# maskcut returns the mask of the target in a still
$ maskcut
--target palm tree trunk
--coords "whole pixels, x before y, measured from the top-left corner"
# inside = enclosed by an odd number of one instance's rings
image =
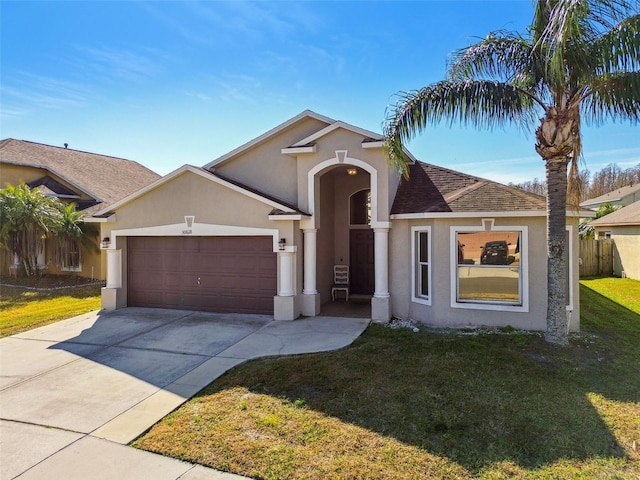
[[[546,159],[546,177],[548,189],[547,200],[547,214],[548,218],[547,229],[548,260],[547,273],[547,328],[545,337],[548,342],[563,345],[568,344],[568,328],[566,307],[567,301],[567,260],[565,251],[566,245],[566,216],[567,194],[567,156]]]

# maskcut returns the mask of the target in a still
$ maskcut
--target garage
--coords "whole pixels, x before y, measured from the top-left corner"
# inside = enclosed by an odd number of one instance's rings
[[[277,293],[277,255],[273,251],[273,238],[264,236],[231,236],[227,237],[129,237],[127,243],[127,253],[128,306],[180,309],[226,313],[273,314],[273,298]]]

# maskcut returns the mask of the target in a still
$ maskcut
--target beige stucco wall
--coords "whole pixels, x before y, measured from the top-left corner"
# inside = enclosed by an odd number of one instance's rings
[[[228,177],[260,190],[284,201],[295,203],[297,199],[297,187],[296,182],[297,172],[296,157],[281,153],[281,149],[287,147],[327,126],[326,123],[310,118],[308,118],[274,136],[254,148],[244,151],[242,155],[227,162],[218,167],[214,167],[217,172]]]
[[[377,171],[377,213],[373,215],[374,219],[383,222],[388,221],[391,205],[390,200],[396,192],[389,193],[390,185],[397,184],[397,179],[390,181],[387,174],[388,168],[387,161],[382,148],[374,149],[363,149],[362,144],[364,136],[342,129],[337,129],[318,140],[315,153],[311,153],[298,155],[298,194],[297,203],[301,209],[313,213],[309,202],[308,173],[315,167],[328,161],[331,163],[336,157],[336,150],[347,150],[345,164],[352,164],[348,159],[356,159],[369,165]],[[318,178],[337,165],[333,164],[317,173]],[[319,192],[315,191],[316,204],[319,199]],[[322,223],[321,213],[318,219]]]
[[[454,219],[394,220],[390,235],[390,289],[393,313],[397,317],[415,320],[437,327],[494,326],[511,326],[515,328],[534,330],[545,330],[546,323],[546,219],[542,217],[525,217],[521,218],[495,218],[495,226],[528,226],[528,241],[529,307],[527,312],[484,310],[469,308],[452,308],[450,299],[451,271],[451,257],[450,226],[479,226],[481,218]],[[431,226],[432,269],[431,302],[430,306],[411,301],[411,280],[413,259],[411,257],[411,226]],[[573,310],[571,314],[571,330],[579,329],[579,308],[577,222],[574,222],[573,258],[571,267],[573,271]]]
[[[195,216],[192,236],[198,234],[198,226],[205,228],[212,225],[258,228],[273,230],[277,230],[276,240],[284,237],[289,246],[301,241],[296,221],[270,221],[268,216],[273,207],[255,199],[189,171],[185,171],[165,183],[117,209],[115,213],[116,222],[101,223],[101,238],[110,237],[115,244],[114,248],[122,250],[122,287],[118,293],[117,303],[119,307],[126,305],[126,285],[127,269],[126,238],[128,234],[139,235],[146,235],[144,228],[178,225],[184,225],[168,234],[175,234],[187,229],[184,218],[187,214]],[[299,267],[295,271],[294,285],[301,289],[302,272]],[[302,249],[297,250],[297,263],[301,264]]]
[[[611,233],[611,237],[614,241],[614,275],[620,277],[623,271],[626,277],[640,280],[640,226],[619,226],[610,228]]]

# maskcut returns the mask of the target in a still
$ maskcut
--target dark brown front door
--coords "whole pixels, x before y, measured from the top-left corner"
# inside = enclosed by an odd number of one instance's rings
[[[277,292],[277,258],[273,250],[272,237],[128,237],[128,306],[183,309],[215,312],[273,314],[273,298]]]
[[[350,294],[374,295],[374,237],[372,229],[352,229],[350,232]]]

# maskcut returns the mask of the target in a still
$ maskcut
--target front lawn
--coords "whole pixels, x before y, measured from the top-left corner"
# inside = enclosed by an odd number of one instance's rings
[[[545,478],[580,479],[603,478],[636,479],[640,477],[640,305],[640,282],[627,279],[597,279],[582,281],[582,334],[573,337],[569,348],[550,347],[539,334],[509,333],[460,334],[449,332],[394,330],[373,324],[351,347],[337,352],[253,361],[232,370],[162,421],[134,443],[136,447],[259,479],[306,479]]]
[[[2,283],[9,282],[17,286],[0,286],[0,337],[4,337],[52,323],[56,321],[83,314],[100,308],[100,285],[82,286],[82,281],[76,277],[60,278],[54,278],[50,276],[37,279],[15,279],[3,278]],[[55,289],[35,291],[23,287],[27,286],[41,288],[55,288]]]

